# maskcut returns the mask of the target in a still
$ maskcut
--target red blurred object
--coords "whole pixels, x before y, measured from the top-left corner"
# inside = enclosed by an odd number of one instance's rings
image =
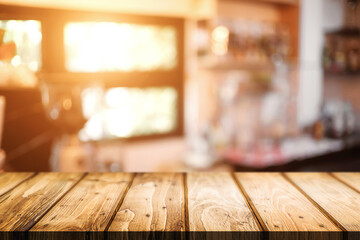
[[[222,157],[229,162],[236,165],[256,167],[260,168],[265,167],[272,165],[278,165],[286,162],[286,158],[282,154],[280,147],[272,147],[271,149],[267,150],[260,148],[256,148],[252,151],[246,151],[234,148],[229,148],[224,152]]]
[[[11,60],[16,54],[16,46],[14,42],[7,42],[9,43],[0,44],[0,60],[5,61],[11,61]]]

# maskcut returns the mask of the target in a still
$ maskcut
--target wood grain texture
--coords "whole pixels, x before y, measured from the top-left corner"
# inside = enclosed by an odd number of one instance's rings
[[[149,233],[144,233],[151,231],[151,235],[157,239],[180,239],[185,235],[181,233],[185,230],[184,201],[184,196],[183,175],[180,173],[144,173],[136,175],[128,192],[109,229],[108,239],[117,239],[121,236],[129,236],[129,231],[134,232],[138,235],[143,232],[142,238],[150,238]]]
[[[349,239],[360,239],[360,194],[343,184],[327,173],[286,173],[286,176],[298,186],[323,209],[330,215],[329,217],[333,219],[342,226],[342,228],[346,229]]]
[[[187,173],[187,190],[189,221],[189,230],[194,233],[190,235],[192,239],[204,238],[219,239],[259,239],[261,231],[254,217],[245,200],[233,179],[230,173]],[[212,232],[212,235],[199,233],[204,231]]]
[[[137,174],[126,196],[122,205],[116,215],[114,220],[110,226],[109,231],[184,231],[184,216],[183,212],[184,198],[184,192],[182,174],[176,173],[140,173],[142,174]]]
[[[236,173],[235,175],[245,191],[249,200],[256,209],[256,213],[262,220],[262,222],[270,232],[269,239],[342,239],[342,231],[338,228],[324,215],[300,192],[279,173]]]
[[[26,231],[34,225],[54,204],[58,200],[82,177],[82,174],[72,173],[74,174],[66,173],[40,173],[21,184],[11,191],[1,196],[0,197],[0,239],[12,238],[9,231],[16,231],[21,232]]]
[[[33,173],[26,173],[28,172],[21,173],[3,172],[4,173],[0,173],[0,196],[12,189],[25,180],[29,178],[35,174]]]
[[[332,175],[352,188],[359,192],[360,192],[360,173],[353,173],[335,172],[337,173],[332,173]]]
[[[83,179],[54,206],[30,231],[30,239],[64,239],[72,236],[71,232],[76,232],[76,238],[86,238],[86,232],[91,232],[87,234],[94,237],[92,238],[102,237],[104,231],[111,219],[132,177],[132,174],[124,173],[90,173]]]
[[[146,239],[304,239],[322,240],[327,239],[360,239],[360,212],[359,173],[234,173],[200,173],[151,173],[135,174],[117,173],[93,173],[89,174],[73,173],[0,173],[0,233],[0,239]]]

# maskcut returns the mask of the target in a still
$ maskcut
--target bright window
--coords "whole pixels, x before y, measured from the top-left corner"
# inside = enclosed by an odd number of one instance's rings
[[[170,87],[129,88],[118,87],[108,89],[105,94],[102,111],[90,118],[85,127],[80,134],[83,140],[96,140],[109,138],[141,136],[153,134],[157,134],[166,133],[174,130],[177,125],[176,107],[177,103],[177,93],[175,89]]]
[[[80,136],[85,140],[97,140],[113,138],[131,138],[135,139],[152,138],[167,136],[178,136],[183,134],[184,62],[184,19],[175,17],[149,16],[141,16],[112,12],[71,10],[12,6],[0,7],[0,15],[4,17],[0,22],[0,28],[6,29],[4,41],[15,41],[17,55],[11,60],[12,64],[26,66],[35,71],[41,71],[42,80],[49,83],[55,83],[60,82],[72,86],[87,84],[101,87],[94,92],[89,90],[82,96],[85,100],[84,113],[89,120],[81,131]]]
[[[65,36],[65,61],[66,69],[72,72],[96,72],[119,71],[142,71],[169,70],[175,67],[177,63],[176,32],[175,28],[170,26],[141,25],[124,23],[106,22],[73,22],[65,25],[64,38]]]
[[[14,41],[16,45],[16,55],[11,61],[14,66],[22,64],[27,66],[30,70],[34,71],[38,71],[41,67],[41,43],[42,39],[41,24],[39,21],[31,20],[0,20],[0,29],[4,29],[5,33],[3,37],[3,43]]]

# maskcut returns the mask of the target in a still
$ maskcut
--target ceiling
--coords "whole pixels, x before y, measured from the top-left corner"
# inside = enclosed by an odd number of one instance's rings
[[[135,0],[75,0],[77,1],[71,0],[0,0],[0,4],[28,6],[52,8],[89,10],[94,10],[129,13],[165,16],[192,17],[210,17],[215,13],[217,0]]]

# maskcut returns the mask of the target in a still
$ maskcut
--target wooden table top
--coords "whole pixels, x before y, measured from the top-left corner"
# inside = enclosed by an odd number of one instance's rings
[[[80,173],[0,173],[0,239],[156,239],[332,239],[360,239],[360,173],[211,173],[203,172],[199,173]]]

